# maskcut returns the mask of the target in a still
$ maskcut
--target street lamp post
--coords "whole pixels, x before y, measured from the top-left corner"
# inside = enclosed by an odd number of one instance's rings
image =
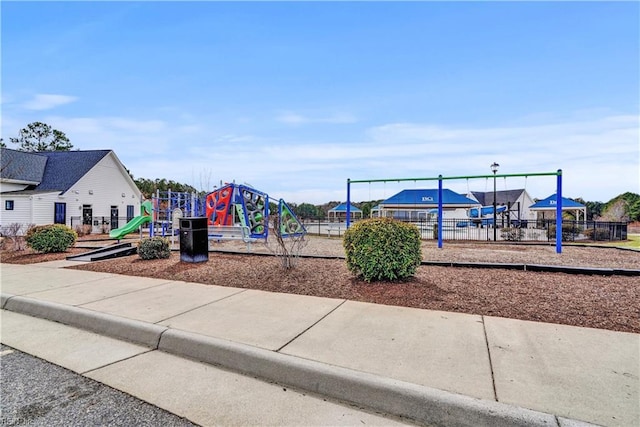
[[[493,237],[494,243],[497,239],[497,230],[496,232],[497,217],[496,208],[497,210],[496,195],[496,174],[499,167],[498,163],[494,162],[491,166],[491,169],[494,175],[493,184]]]

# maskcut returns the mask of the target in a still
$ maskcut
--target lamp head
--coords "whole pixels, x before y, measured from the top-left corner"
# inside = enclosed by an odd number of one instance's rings
[[[489,167],[491,167],[491,171],[495,174],[498,170],[499,166],[499,164],[495,162]]]

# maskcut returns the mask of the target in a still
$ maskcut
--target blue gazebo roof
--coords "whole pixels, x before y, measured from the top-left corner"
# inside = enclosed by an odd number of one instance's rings
[[[329,212],[344,212],[346,213],[347,204],[346,203],[342,203],[337,206],[329,210]],[[351,213],[358,212],[363,212],[358,208],[352,204],[350,206],[350,211]]]
[[[535,209],[542,210],[556,209],[557,203],[557,194],[554,194],[542,200],[541,200],[530,206],[530,209],[537,210]],[[585,208],[585,205],[579,203],[570,199],[562,197],[562,209],[580,209]]]
[[[383,201],[380,205],[407,205],[407,207],[414,205],[428,206],[430,207],[437,206],[439,202],[437,189],[406,189]],[[478,206],[478,202],[465,196],[448,189],[442,189],[443,198],[442,205],[457,205],[461,207]]]

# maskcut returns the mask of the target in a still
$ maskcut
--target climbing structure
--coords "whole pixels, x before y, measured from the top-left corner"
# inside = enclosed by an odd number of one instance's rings
[[[279,205],[280,233],[282,237],[302,236],[302,235],[306,234],[306,230],[303,224],[299,220],[296,216],[293,211],[286,203],[283,199],[279,199]]]
[[[223,186],[207,195],[205,202],[206,217],[210,226],[239,226],[246,227],[249,231],[251,239],[264,239],[268,238],[269,204],[269,195],[246,185],[231,183]],[[278,205],[279,231],[282,237],[302,236],[306,234],[306,230],[293,211],[281,198]]]
[[[268,204],[269,198],[267,194],[245,185],[228,184],[215,191],[207,195],[205,205],[208,224],[214,226],[240,226],[247,227],[250,231],[250,237],[258,239],[266,239],[268,234]]]

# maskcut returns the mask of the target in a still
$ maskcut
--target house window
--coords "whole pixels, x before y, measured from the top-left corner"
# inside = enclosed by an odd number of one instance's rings
[[[5,210],[14,210],[14,201],[12,200],[6,200],[5,203]]]

